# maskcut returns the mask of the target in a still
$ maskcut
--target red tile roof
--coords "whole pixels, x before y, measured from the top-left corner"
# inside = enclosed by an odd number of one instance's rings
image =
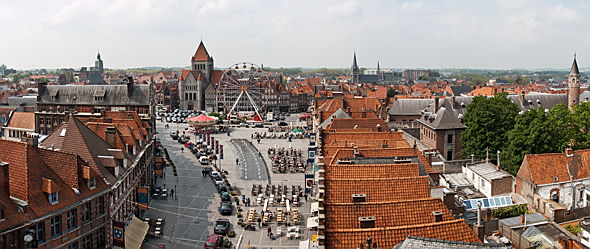
[[[371,165],[353,164],[348,164],[332,165],[325,168],[326,176],[327,179],[340,179],[377,178],[411,177],[419,176],[419,166],[415,163],[401,163],[399,164],[375,164]]]
[[[13,112],[6,126],[13,128],[18,128],[31,130],[35,130],[35,113],[31,112]]]
[[[568,156],[564,153],[529,154],[525,156],[521,167],[518,172],[517,176],[535,184],[546,184],[569,181],[570,179],[569,174],[571,173],[573,180],[588,178],[590,177],[590,150],[578,150],[573,152],[573,156]]]
[[[482,242],[477,239],[474,233],[462,219],[457,219],[441,222],[433,223],[383,228],[351,229],[334,229],[326,230],[327,244],[327,248],[343,249],[358,248],[360,244],[366,242],[367,238],[372,238],[372,241],[376,243],[379,248],[392,248],[403,241],[410,235],[422,237],[446,240],[454,241],[477,242]]]
[[[381,129],[385,130],[389,128],[383,119],[377,118],[363,118],[341,119],[337,118],[332,120],[332,123],[326,129],[335,129],[333,130],[342,129],[368,128],[377,131],[377,125],[379,125]]]
[[[381,178],[365,179],[361,178],[355,179],[329,179],[325,181],[326,193],[325,203],[352,203],[352,194],[367,194],[366,198],[367,202],[380,202],[391,201],[408,200],[420,198],[426,198],[430,197],[430,184],[428,176],[422,176],[418,177],[386,178]]]
[[[440,198],[428,198],[426,199],[417,199],[401,201],[383,202],[354,203],[328,204],[325,205],[327,223],[326,224],[326,229],[360,229],[360,224],[357,217],[361,217],[376,216],[375,228],[403,226],[410,224],[422,224],[435,222],[433,212],[438,211],[443,212],[443,221],[453,220],[454,218],[445,206]]]
[[[192,56],[192,61],[207,61],[211,58],[210,57],[202,41],[201,41],[193,57]]]

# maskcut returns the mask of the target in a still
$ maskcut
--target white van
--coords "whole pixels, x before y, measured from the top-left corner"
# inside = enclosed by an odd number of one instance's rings
[[[203,165],[208,165],[209,161],[209,158],[206,156],[202,156],[199,158],[199,162]]]

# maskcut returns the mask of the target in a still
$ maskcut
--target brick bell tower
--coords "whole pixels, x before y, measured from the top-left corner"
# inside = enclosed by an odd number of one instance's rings
[[[576,59],[576,55],[574,53],[574,58],[572,66],[568,76],[568,109],[571,111],[573,107],[579,104],[580,90],[580,81],[581,77],[579,71],[579,70]]]

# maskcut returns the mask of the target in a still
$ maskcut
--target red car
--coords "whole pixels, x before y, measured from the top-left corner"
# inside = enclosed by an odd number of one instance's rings
[[[213,234],[209,236],[204,246],[205,249],[216,249],[221,248],[223,247],[224,237],[223,235],[217,234]]]

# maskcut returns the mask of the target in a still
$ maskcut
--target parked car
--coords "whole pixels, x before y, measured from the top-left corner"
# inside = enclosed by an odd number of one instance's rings
[[[224,236],[219,234],[213,234],[208,237],[206,242],[204,246],[205,249],[215,249],[222,248],[223,246],[224,240]]]
[[[223,201],[231,201],[231,197],[229,193],[226,191],[225,191],[220,194],[222,202]]]
[[[204,171],[209,175],[213,172],[213,169],[209,167],[206,167],[205,169],[204,167]]]
[[[222,201],[218,209],[221,214],[224,215],[231,215],[233,212],[233,206],[231,201]]]
[[[215,223],[214,229],[214,233],[217,234],[225,235],[229,232],[231,224],[229,220],[228,219],[220,218],[222,219],[218,219]]]
[[[219,193],[221,193],[225,191],[228,191],[227,184],[226,186],[225,182],[221,182],[217,184],[217,188]]]
[[[217,176],[221,178],[221,174],[220,176],[219,172],[215,171],[212,171],[210,174],[211,178],[215,179]]]
[[[288,123],[287,123],[283,121],[282,121],[278,123],[278,126],[288,126]]]

